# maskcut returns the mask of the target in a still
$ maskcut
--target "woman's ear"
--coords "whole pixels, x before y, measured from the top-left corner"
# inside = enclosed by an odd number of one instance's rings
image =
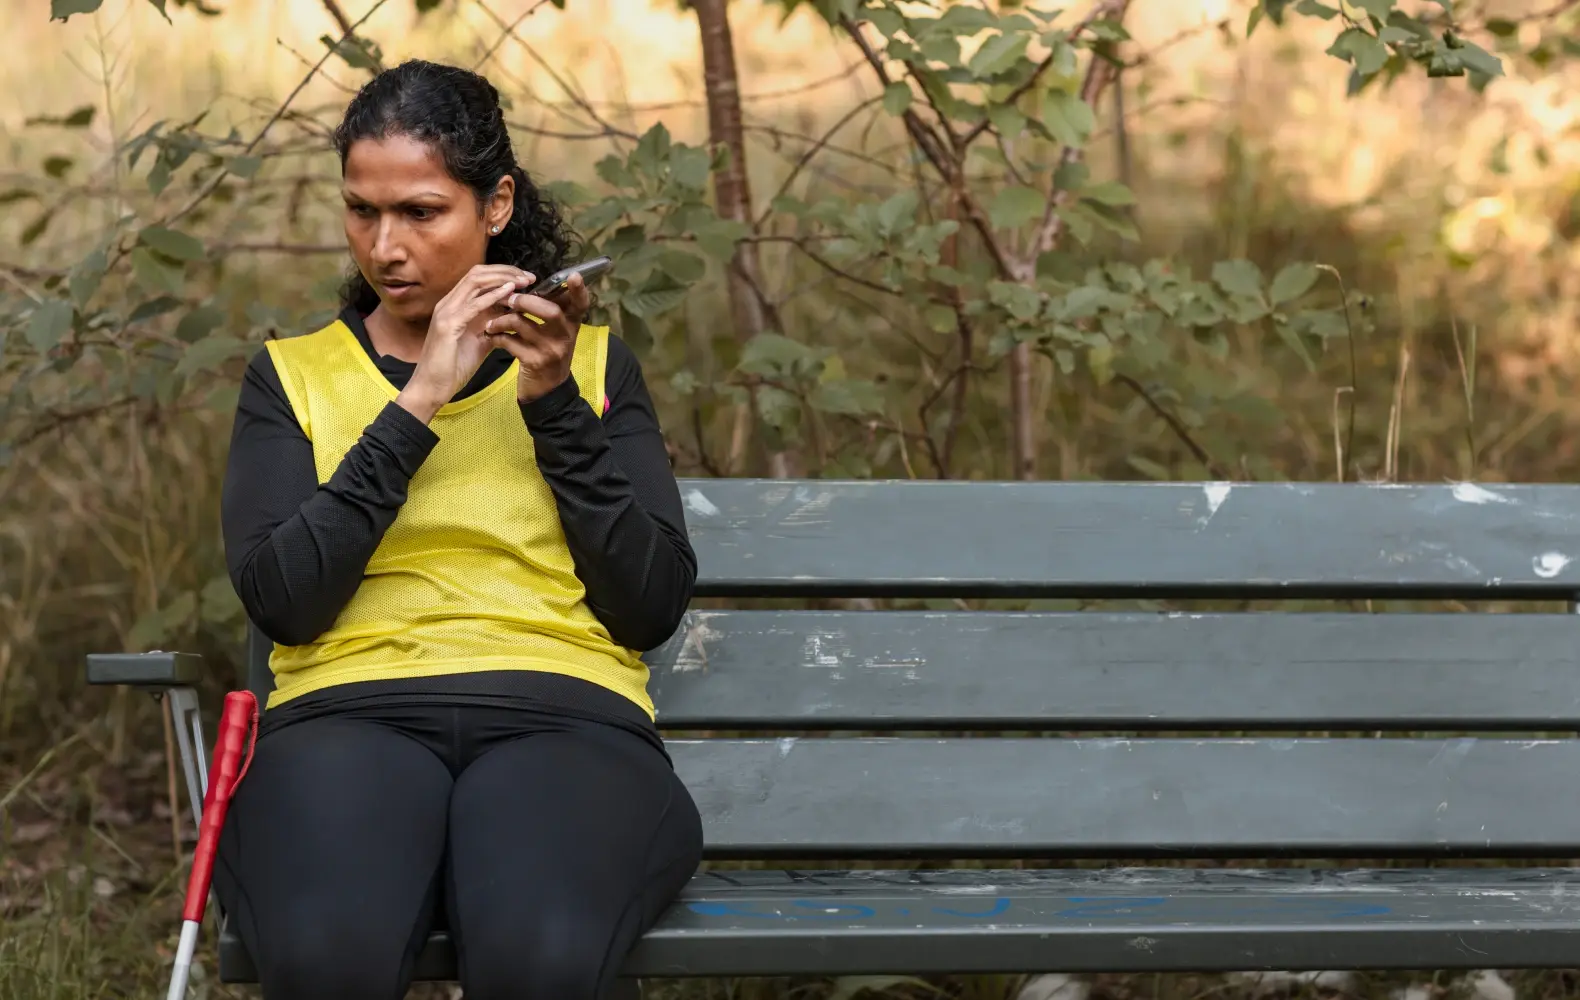
[[[513,176],[506,174],[500,180],[486,207],[484,215],[490,234],[497,234],[505,228],[513,214],[516,182]]]

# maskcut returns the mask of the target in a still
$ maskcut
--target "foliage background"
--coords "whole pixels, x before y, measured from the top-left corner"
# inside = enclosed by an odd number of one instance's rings
[[[1573,2],[1452,4],[1459,32],[1502,58],[1501,75],[1434,78],[1381,45],[1412,46],[1390,10],[1443,18],[1447,4],[1367,0],[1324,19],[1324,4],[1267,2],[1287,23],[1246,30],[1254,7],[1239,0],[1144,0],[1073,7],[1051,24],[1083,31],[1045,37],[1047,10],[1008,4],[923,26],[923,6],[735,3],[728,8],[743,94],[740,158],[710,125],[698,17],[724,8],[632,0],[384,2],[354,10],[321,0],[113,2],[54,23],[41,2],[7,1],[13,55],[0,68],[9,103],[0,112],[0,980],[4,997],[156,996],[169,951],[184,830],[174,820],[156,707],[127,695],[82,690],[80,664],[89,650],[187,647],[211,658],[211,697],[233,677],[241,618],[224,572],[216,503],[239,370],[265,338],[303,332],[325,318],[344,267],[328,128],[370,65],[415,55],[481,66],[508,96],[522,160],[576,205],[581,228],[618,259],[603,315],[640,351],[680,473],[924,477],[1568,480],[1575,462],[1577,164]],[[1255,988],[1223,979],[1151,978],[1077,984],[1111,996],[1190,996]],[[1010,996],[1018,978],[804,985],[797,988]],[[894,34],[915,44],[911,70],[891,60],[881,80],[839,19],[860,18],[871,46]],[[729,165],[745,163],[751,225],[732,222],[714,185]],[[1398,983],[1354,977],[1279,987],[1374,994]],[[938,135],[976,133],[967,153],[945,139],[931,158],[905,114]],[[1521,993],[1562,995],[1567,975],[1526,978]],[[1093,86],[1091,44],[1125,65]],[[1455,49],[1472,68],[1492,68],[1480,50]],[[1380,73],[1363,88],[1344,59]],[[784,983],[738,987],[777,996]],[[53,0],[57,14],[94,3]]]

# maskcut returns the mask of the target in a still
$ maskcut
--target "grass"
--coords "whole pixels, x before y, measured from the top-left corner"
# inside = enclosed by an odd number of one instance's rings
[[[1254,330],[1231,330],[1226,354],[1179,344],[1177,397],[1221,396],[1190,429],[1208,452],[1242,478],[1333,479],[1335,426],[1355,404],[1354,462],[1370,479],[1565,481],[1580,464],[1576,340],[1579,162],[1573,70],[1517,71],[1481,100],[1458,86],[1405,82],[1392,93],[1343,100],[1343,74],[1311,37],[1264,32],[1249,46],[1199,32],[1159,52],[1128,93],[1144,255],[1175,254],[1201,271],[1221,256],[1324,260],[1372,297],[1370,334],[1322,354],[1313,373]],[[81,656],[96,649],[141,648],[139,628],[186,591],[206,596],[173,641],[210,658],[209,705],[235,676],[239,624],[226,600],[217,505],[230,414],[222,378],[215,407],[111,412],[20,447],[0,471],[0,998],[161,997],[178,920],[184,836],[173,834],[164,734],[152,702],[123,692],[83,690]],[[328,22],[317,0],[230,4],[222,21],[204,22],[179,9],[168,27],[144,0],[112,0],[101,15],[48,26],[41,14],[11,28],[13,57],[0,70],[8,93],[43,93],[0,110],[0,188],[35,179],[45,154],[73,155],[69,206],[37,246],[13,245],[31,212],[0,214],[0,265],[71,262],[102,227],[121,192],[137,186],[107,165],[110,141],[214,105],[212,128],[252,131],[300,76]],[[586,119],[531,53],[573,73],[582,97],[615,125],[638,131],[661,117],[678,137],[698,142],[705,130],[695,26],[683,9],[639,0],[604,0],[532,14],[488,62],[524,126],[577,132]],[[748,93],[754,176],[759,199],[775,190],[804,147],[790,136],[820,134],[873,85],[842,72],[850,57],[801,12],[781,27],[776,11],[745,4],[731,11]],[[1120,386],[1059,377],[1041,366],[1036,382],[1042,474],[1060,479],[1203,475],[1166,426]],[[768,254],[770,284],[804,339],[833,341],[855,369],[885,367],[915,378],[923,363],[872,302],[787,255]],[[319,156],[268,175],[274,202],[204,219],[214,241],[333,243],[332,167]],[[698,469],[687,404],[668,381],[681,368],[714,359],[729,312],[713,288],[693,298],[643,360],[684,474]],[[929,981],[746,981],[651,984],[650,997],[847,999],[863,986],[897,997],[1011,998],[1023,977],[964,977]],[[477,60],[498,35],[487,9],[468,0],[450,18],[414,23],[408,4],[387,3],[368,24],[391,58],[414,53]],[[324,302],[326,258],[236,251],[224,277],[264,305],[296,313]],[[1092,1000],[1240,998],[1256,987],[1216,975],[1083,978]],[[961,439],[971,476],[1006,473],[1003,379],[979,381]],[[1202,16],[1243,18],[1243,5],[1137,0],[1137,46],[1156,47]],[[582,177],[608,144],[552,141],[522,129],[516,139],[532,170],[546,177]],[[1458,976],[1357,976],[1342,993],[1380,1000],[1413,983],[1431,1000],[1465,992]],[[303,93],[303,112],[328,121],[357,75],[342,66]],[[25,116],[63,113],[86,102],[104,111],[82,137],[23,126]],[[1580,993],[1574,972],[1509,976],[1521,1000]],[[837,160],[815,183],[878,183],[860,167]],[[212,982],[205,965],[193,975],[200,996],[252,996]],[[851,143],[871,152],[895,141],[878,126]],[[487,0],[495,14],[513,20],[528,4]],[[1094,147],[1095,170],[1112,173],[1115,158],[1102,143]],[[1338,990],[1297,983],[1291,991],[1317,997]]]

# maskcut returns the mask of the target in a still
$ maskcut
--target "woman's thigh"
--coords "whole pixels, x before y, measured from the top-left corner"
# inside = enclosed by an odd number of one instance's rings
[[[431,925],[446,838],[447,803],[454,782],[444,763],[421,743],[372,721],[324,718],[296,723],[262,737],[234,798],[222,832],[215,873],[215,888],[257,965],[265,999],[395,1000],[405,995],[414,958]]]
[[[463,989],[470,1000],[584,1000],[605,996],[632,945],[655,921],[695,871],[701,857],[702,833],[696,805],[664,756],[638,737],[612,730],[607,733],[581,730],[530,736],[503,744],[478,757],[457,779],[451,801],[447,904],[459,954]]]

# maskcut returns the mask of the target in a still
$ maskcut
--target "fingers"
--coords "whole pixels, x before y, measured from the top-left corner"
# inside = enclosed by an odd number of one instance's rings
[[[546,321],[529,314],[525,314],[512,311],[493,316],[485,326],[484,333],[490,336],[501,335],[518,337],[533,343],[551,344],[571,339],[564,330],[559,329],[561,324],[548,325]]]
[[[569,317],[579,317],[585,315],[591,304],[591,294],[580,274],[574,274],[568,281],[565,291],[557,298],[557,302],[565,314]]]
[[[510,265],[478,265],[469,270],[446,297],[457,303],[474,302],[487,297],[490,305],[497,303],[503,296],[497,293],[504,288],[506,294],[531,285],[535,280],[534,274]]]

